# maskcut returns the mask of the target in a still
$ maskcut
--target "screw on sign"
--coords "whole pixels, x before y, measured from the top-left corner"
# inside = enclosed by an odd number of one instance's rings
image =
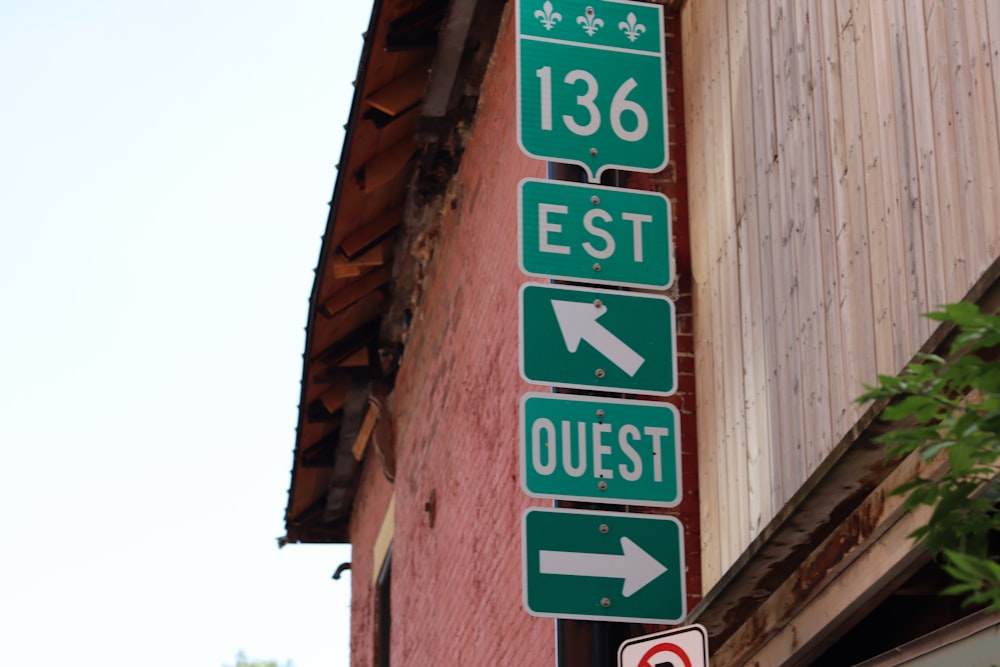
[[[708,651],[707,632],[703,626],[696,624],[648,635],[627,640],[621,644],[618,654],[618,667],[708,667]]]

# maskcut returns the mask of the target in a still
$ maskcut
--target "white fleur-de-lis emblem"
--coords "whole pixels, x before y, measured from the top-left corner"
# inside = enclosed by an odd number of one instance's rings
[[[554,12],[552,3],[547,0],[543,4],[543,9],[535,11],[534,16],[541,21],[546,30],[551,30],[556,23],[562,20],[562,15],[558,12]]]
[[[584,15],[577,17],[577,23],[581,25],[588,36],[593,36],[597,30],[604,26],[604,22],[602,19],[595,17],[595,12],[592,6],[587,6]]]
[[[631,42],[635,42],[639,35],[646,31],[646,27],[642,24],[637,23],[637,18],[634,13],[629,12],[627,16],[627,21],[621,21],[618,26],[620,30],[623,30],[625,34]]]

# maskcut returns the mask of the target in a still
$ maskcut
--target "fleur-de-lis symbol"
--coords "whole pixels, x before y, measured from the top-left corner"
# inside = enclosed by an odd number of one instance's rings
[[[551,30],[556,23],[562,20],[562,15],[558,12],[554,12],[552,3],[547,0],[543,4],[543,9],[535,11],[534,16],[541,21],[546,30]]]
[[[629,12],[627,16],[627,21],[621,21],[618,26],[620,30],[623,30],[630,41],[635,42],[639,35],[646,31],[646,27],[642,24],[637,23],[637,18],[633,12]]]
[[[604,26],[604,22],[602,19],[595,17],[595,13],[592,6],[587,6],[585,10],[585,15],[577,17],[577,23],[581,25],[588,36],[593,36],[598,29]]]

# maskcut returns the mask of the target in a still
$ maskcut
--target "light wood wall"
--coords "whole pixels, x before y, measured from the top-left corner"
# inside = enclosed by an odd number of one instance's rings
[[[1000,252],[1000,0],[687,0],[682,13],[685,108],[697,341],[698,412],[703,575],[706,589],[716,582],[854,425],[863,409],[852,402],[879,373],[897,373],[929,336],[932,326],[919,314],[963,297]]]

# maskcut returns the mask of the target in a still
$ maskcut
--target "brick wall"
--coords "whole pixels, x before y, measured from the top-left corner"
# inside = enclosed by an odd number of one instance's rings
[[[518,180],[526,176],[544,176],[544,164],[521,155],[515,140],[513,21],[509,8],[480,98],[480,108],[461,166],[428,237],[432,250],[420,305],[413,318],[391,404],[397,431],[396,521],[392,567],[392,665],[551,665],[554,659],[553,620],[532,618],[522,610],[520,513],[533,502],[519,490],[517,441],[518,399],[530,387],[519,380],[517,294],[522,278],[516,266],[516,196]],[[374,609],[370,571],[354,565],[354,594],[352,638],[353,665],[371,665]],[[387,498],[364,485],[382,486],[366,469],[355,508],[352,537],[356,562],[368,559]],[[434,495],[434,522],[425,507]]]
[[[529,502],[519,489],[517,440],[518,398],[527,388],[519,378],[517,293],[520,282],[516,253],[516,190],[520,177],[543,174],[543,165],[520,154],[515,141],[513,25],[508,12],[481,95],[479,111],[459,172],[446,197],[419,309],[415,312],[395,390],[398,434],[397,523],[393,567],[393,665],[479,664],[484,665],[549,665],[553,663],[552,621],[530,618],[521,608],[520,514]],[[436,500],[433,528],[425,506],[433,493]]]

